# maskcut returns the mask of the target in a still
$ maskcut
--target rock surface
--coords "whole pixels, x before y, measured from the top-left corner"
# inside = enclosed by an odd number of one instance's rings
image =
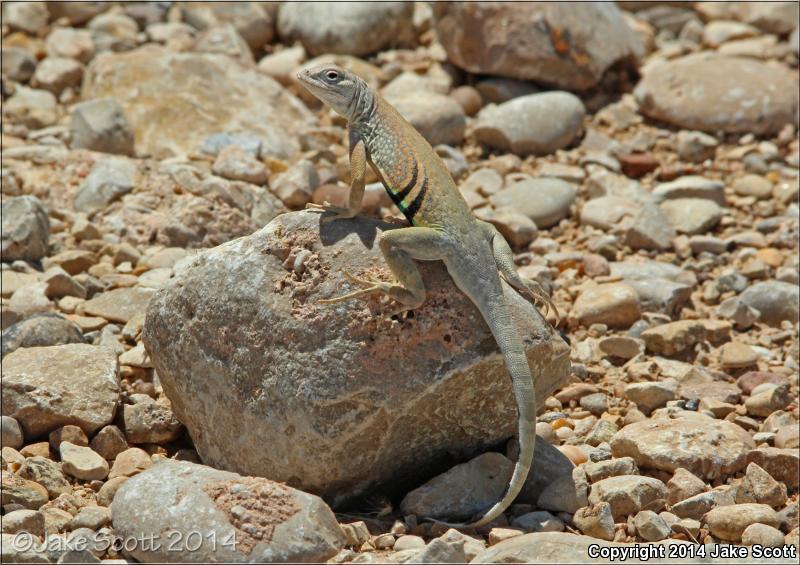
[[[345,290],[338,278],[343,269],[385,277],[376,243],[380,231],[389,227],[368,220],[324,225],[320,234],[317,214],[307,212],[282,215],[258,233],[200,256],[157,295],[149,307],[144,332],[145,345],[178,417],[188,428],[205,462],[245,472],[264,473],[338,502],[387,480],[400,481],[420,476],[421,469],[440,465],[447,451],[469,453],[511,436],[516,430],[516,407],[504,364],[478,314],[463,295],[452,289],[450,279],[438,264],[422,265],[429,297],[412,319],[391,322],[377,301],[352,301],[334,308],[313,304],[317,297],[335,296]],[[515,311],[527,312],[528,322],[516,321],[527,341],[528,354],[540,401],[563,382],[567,365],[563,343],[551,335],[523,299],[507,291]],[[276,439],[269,451],[239,448],[253,440],[241,430]],[[302,253],[308,258],[301,276],[293,275],[281,265]],[[220,288],[237,288],[236,299],[228,308],[207,297],[233,296]],[[307,363],[308,351],[326,351],[313,366]],[[220,378],[218,362],[228,367],[228,377]],[[251,344],[238,351],[229,346],[233,342]],[[383,377],[389,370],[398,377],[387,383]],[[404,352],[413,343],[414,363]],[[294,335],[290,342],[275,337]],[[175,327],[182,329],[177,341]]]
[[[412,19],[413,5],[403,2],[387,2],[371,3],[349,2],[337,4],[331,4],[308,2],[282,4],[278,17],[278,30],[282,38],[289,43],[299,40],[310,54],[336,53],[352,55],[366,55],[391,45],[399,45],[409,40],[412,34]]]
[[[572,90],[586,90],[599,82],[607,68],[619,61],[629,61],[641,54],[642,48],[638,38],[625,22],[618,8],[611,4],[596,3],[571,6],[555,4],[445,3],[434,6],[437,33],[452,62],[469,72],[499,75],[536,81]]]
[[[2,395],[2,412],[17,419],[23,428],[26,437],[33,438],[47,433],[65,424],[75,424],[89,434],[110,423],[115,413],[119,397],[118,365],[115,353],[107,348],[83,344],[71,344],[46,347],[22,348],[3,358]]]
[[[143,563],[216,562],[323,562],[336,554],[344,544],[344,536],[332,512],[319,498],[262,478],[246,477],[187,462],[164,461],[124,483],[115,495],[112,513],[115,531],[122,537],[133,537],[166,530],[180,532],[183,540],[195,531],[197,550],[169,551],[164,543],[158,550],[137,546],[130,554]]]
[[[4,198],[2,204],[2,246],[0,250],[0,255],[4,261],[10,262],[18,259],[29,260],[38,260],[45,256],[48,252],[49,223],[47,213],[38,198],[31,196],[20,196],[12,198]]]
[[[567,92],[548,92],[518,97],[499,105],[487,107],[478,114],[474,132],[477,140],[494,148],[509,151],[520,156],[549,154],[570,144],[581,131],[585,108],[579,98]]]
[[[780,66],[754,60],[700,53],[678,58],[653,68],[636,87],[635,96],[642,111],[649,116],[680,127],[710,132],[723,131],[732,133],[751,132],[758,134],[776,133],[786,123],[794,123],[798,116],[798,88],[797,77]]]
[[[297,149],[296,138],[290,134],[310,122],[310,113],[300,102],[271,79],[220,55],[171,52],[160,47],[151,46],[124,53],[99,55],[88,67],[82,93],[85,98],[114,98],[120,103],[134,133],[138,151],[159,156],[181,155],[196,150],[207,136],[217,132],[240,129],[275,140],[275,144],[284,146],[287,157]]]
[[[712,420],[679,419],[644,421],[628,425],[615,435],[610,442],[615,457],[631,456],[639,467],[672,472],[679,468],[684,468],[698,476],[711,479],[734,472],[745,467],[747,463],[747,452],[756,446],[748,433],[730,422]]]

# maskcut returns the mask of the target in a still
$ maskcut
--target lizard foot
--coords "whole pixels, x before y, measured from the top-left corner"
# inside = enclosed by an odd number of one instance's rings
[[[525,282],[528,295],[532,300],[544,310],[544,314],[546,317],[548,313],[552,312],[556,319],[554,327],[560,323],[560,317],[557,309],[551,298],[543,288],[536,282],[526,278]]]
[[[348,209],[331,205],[329,202],[325,201],[323,204],[307,203],[306,205],[306,209],[318,210],[324,213],[331,211],[332,215],[324,215],[321,219],[321,223],[325,224],[338,219],[349,219],[355,217],[356,214],[352,212]]]
[[[372,281],[358,278],[344,270],[344,276],[351,282],[358,285],[367,287],[338,297],[327,299],[319,299],[318,303],[326,304],[335,303],[351,300],[374,292],[381,292],[388,295],[391,295],[392,284],[381,281]]]

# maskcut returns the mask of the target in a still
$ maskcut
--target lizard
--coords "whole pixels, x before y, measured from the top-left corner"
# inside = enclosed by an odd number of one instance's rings
[[[360,289],[345,295],[317,301],[324,304],[342,302],[377,292],[387,295],[401,306],[391,315],[419,307],[425,301],[426,291],[415,261],[442,261],[455,284],[477,306],[499,347],[512,380],[518,412],[518,436],[520,451],[512,476],[502,498],[477,519],[468,523],[455,524],[431,520],[462,529],[478,528],[494,520],[510,505],[522,488],[533,462],[536,413],[533,380],[521,337],[513,326],[511,314],[504,297],[501,278],[528,299],[558,313],[546,292],[535,282],[521,277],[516,271],[510,246],[493,224],[477,219],[461,194],[444,163],[424,137],[391,105],[358,76],[337,66],[329,64],[300,69],[296,74],[299,84],[348,121],[349,155],[351,183],[347,207],[309,203],[306,207],[323,211],[321,223],[356,217],[360,209],[365,187],[366,165],[372,168],[392,199],[411,225],[383,232],[379,239],[379,246],[396,282],[364,280],[344,271],[345,277]]]

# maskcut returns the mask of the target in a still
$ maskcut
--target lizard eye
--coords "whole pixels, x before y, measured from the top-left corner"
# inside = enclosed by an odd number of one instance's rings
[[[326,78],[331,81],[336,81],[339,77],[339,73],[333,70],[330,70],[325,73]]]

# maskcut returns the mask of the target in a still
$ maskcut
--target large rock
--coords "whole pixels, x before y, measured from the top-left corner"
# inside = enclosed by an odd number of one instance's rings
[[[582,130],[585,107],[579,98],[570,93],[555,91],[521,96],[496,106],[491,105],[482,110],[478,115],[474,130],[475,137],[478,142],[522,156],[550,154],[571,144]]]
[[[324,562],[335,555],[344,545],[345,539],[333,513],[320,498],[262,478],[246,477],[188,462],[166,460],[124,482],[113,499],[112,514],[115,533],[124,539],[137,539],[160,532],[168,532],[164,539],[180,539],[184,541],[170,549],[168,543],[155,544],[136,544],[130,555],[142,563],[301,563]]]
[[[459,2],[434,3],[437,35],[452,63],[472,73],[492,74],[536,81],[571,90],[584,90],[595,86],[609,67],[620,61],[632,63],[644,52],[639,38],[625,21],[617,7],[613,3],[591,2],[572,4],[547,3]]]
[[[299,40],[311,55],[334,53],[352,55],[364,55],[376,52],[387,46],[402,44],[413,37],[412,17],[414,4],[405,2],[339,2],[335,3],[313,2],[287,2],[282,4],[278,16],[278,31],[285,43],[291,44]]]
[[[2,362],[2,413],[14,417],[22,426],[26,438],[32,439],[67,424],[78,425],[88,436],[113,420],[119,398],[118,364],[115,352],[109,348],[84,344],[68,344],[55,346],[22,348],[7,355]]]
[[[614,435],[610,443],[614,457],[632,457],[640,468],[647,468],[670,472],[683,468],[702,478],[713,479],[733,473],[747,466],[747,454],[756,444],[744,429],[727,421],[694,418],[684,419],[647,420],[628,425]]]
[[[748,58],[729,57],[708,53],[700,53],[682,57],[651,68],[636,87],[634,95],[642,111],[650,117],[664,121],[676,126],[713,133],[718,132],[768,134],[776,133],[788,123],[796,123],[798,116],[798,75],[782,64],[763,62]]]
[[[19,196],[10,198],[4,198],[2,202],[2,244],[0,248],[0,255],[5,262],[11,262],[18,259],[38,261],[48,253],[49,223],[47,213],[38,198],[34,196]]]
[[[381,483],[412,484],[515,434],[517,414],[510,380],[496,345],[476,308],[453,284],[440,262],[419,263],[429,293],[424,305],[405,318],[392,321],[376,299],[350,301],[337,306],[315,304],[318,299],[339,295],[353,288],[341,274],[345,269],[357,275],[389,277],[377,243],[380,232],[393,226],[372,220],[338,221],[324,226],[320,235],[319,215],[307,211],[280,215],[260,231],[201,254],[155,296],[149,307],[142,338],[176,415],[187,427],[204,462],[214,466],[282,481],[339,502]],[[517,329],[522,334],[536,384],[538,404],[565,382],[569,351],[528,302],[506,287]],[[269,449],[251,448],[269,437]]]
[[[113,98],[119,102],[134,133],[138,152],[161,157],[185,154],[197,150],[208,135],[225,131],[242,131],[264,136],[271,140],[270,146],[280,147],[287,158],[300,148],[295,133],[311,124],[311,115],[304,105],[272,79],[223,55],[175,52],[152,45],[129,52],[104,54],[95,58],[88,69],[83,86],[83,98]]]

